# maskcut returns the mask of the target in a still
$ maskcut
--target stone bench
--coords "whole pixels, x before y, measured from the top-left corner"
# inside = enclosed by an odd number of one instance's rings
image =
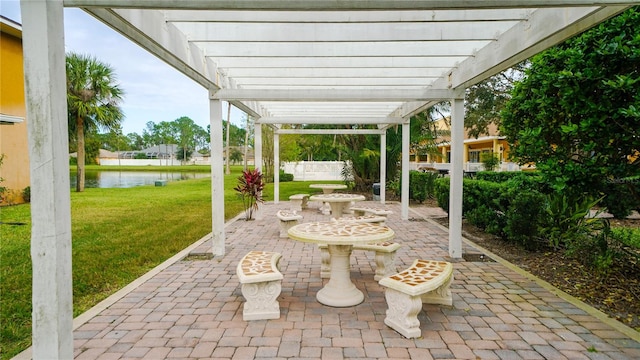
[[[374,278],[377,281],[396,272],[395,265],[396,252],[401,246],[400,244],[391,242],[382,242],[384,243],[370,244],[361,244],[353,246],[353,250],[375,251],[375,256],[376,268]],[[320,274],[321,278],[330,278],[330,255],[328,249],[328,245],[324,244],[319,244],[319,248],[321,251],[321,269]]]
[[[302,211],[303,209],[307,209],[308,206],[309,194],[294,194],[289,197],[289,199],[291,203],[291,210],[294,211]]]
[[[359,216],[344,216],[339,219],[341,221],[349,221],[362,222],[375,223],[383,225],[387,219],[387,218],[383,216],[373,215],[363,215]]]
[[[377,216],[385,216],[393,213],[393,211],[379,208],[368,207],[352,206],[351,208],[356,216],[376,215]]]
[[[417,316],[422,309],[422,303],[433,304],[452,305],[452,298],[450,286],[453,280],[453,267],[451,263],[443,261],[421,260],[415,260],[411,267],[399,273],[382,278],[378,283],[385,288],[385,296],[388,307],[384,323],[407,338],[416,338],[421,336],[420,323]]]
[[[239,262],[236,270],[239,280],[242,285],[242,293],[246,300],[243,309],[243,320],[280,319],[280,312],[279,303],[277,299],[281,291],[281,281],[283,277],[279,270],[278,266],[281,255],[280,253],[263,251],[250,251]]]
[[[279,236],[282,238],[288,237],[288,230],[293,226],[298,224],[300,219],[304,219],[302,215],[296,213],[296,211],[283,210],[279,210],[276,215],[280,221],[280,232]]]

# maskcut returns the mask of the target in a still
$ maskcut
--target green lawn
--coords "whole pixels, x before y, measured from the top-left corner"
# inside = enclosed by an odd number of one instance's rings
[[[74,316],[79,315],[146,272],[196,241],[211,231],[211,182],[209,178],[171,182],[165,187],[144,186],[132,188],[87,189],[82,193],[71,192],[72,230]],[[31,345],[31,311],[30,204],[0,208],[0,221],[25,223],[26,225],[0,225],[0,346],[2,359],[8,359]],[[243,211],[242,203],[234,189],[242,167],[233,167],[233,174],[225,176],[225,219],[231,219]],[[280,200],[287,201],[289,195],[297,193],[313,193],[319,190],[309,189],[310,182],[287,182],[280,185]],[[267,184],[264,195],[266,201],[273,201],[273,184]]]

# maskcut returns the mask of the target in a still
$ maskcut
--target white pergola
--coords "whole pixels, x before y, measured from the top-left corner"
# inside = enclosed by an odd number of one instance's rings
[[[210,109],[212,160],[213,255],[224,255],[223,169],[222,100],[228,101],[254,118],[257,125],[271,126],[275,130],[274,161],[278,166],[279,135],[293,132],[282,127],[287,124],[329,124],[337,127],[314,133],[357,133],[364,123],[377,127],[366,132],[381,136],[381,154],[385,154],[385,130],[390,126],[402,126],[402,219],[408,219],[409,117],[441,101],[451,101],[452,135],[449,254],[455,258],[462,256],[461,244],[464,89],[639,3],[631,0],[498,0],[484,1],[462,0],[140,0],[21,0],[23,41],[32,189],[33,331],[33,358],[73,358],[72,324],[71,231],[63,21],[63,7],[80,7],[209,90]],[[261,126],[256,126],[256,167],[262,167]],[[381,188],[385,188],[385,157],[381,158]],[[278,201],[278,185],[274,197]]]

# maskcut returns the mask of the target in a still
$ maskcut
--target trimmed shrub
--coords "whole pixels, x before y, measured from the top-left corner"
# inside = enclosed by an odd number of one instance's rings
[[[437,202],[438,206],[448,213],[449,209],[449,202],[450,184],[448,176],[443,178],[439,178],[435,180],[435,195]]]
[[[428,198],[433,198],[435,195],[435,181],[438,177],[438,175],[434,173],[426,172],[422,172],[413,170],[409,172],[409,197],[412,199],[421,203]]]
[[[506,225],[504,228],[505,237],[512,241],[519,243],[529,249],[534,249],[538,247],[539,231],[540,222],[544,212],[543,206],[545,199],[544,195],[536,191],[520,191],[516,194],[512,187],[509,192],[514,195],[505,216],[506,218]]]
[[[288,182],[293,181],[294,177],[294,175],[293,174],[285,173],[284,171],[280,171],[279,176],[279,181],[282,182]]]
[[[539,177],[539,175],[535,172],[508,171],[501,172],[488,171],[481,171],[476,174],[476,179],[489,181],[496,182],[503,182],[508,181],[515,178],[530,178]]]

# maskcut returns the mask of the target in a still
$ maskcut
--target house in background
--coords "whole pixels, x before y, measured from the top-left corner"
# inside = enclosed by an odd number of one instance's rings
[[[495,124],[491,124],[487,130],[488,135],[482,136],[476,138],[469,136],[468,131],[465,130],[463,160],[463,169],[468,172],[480,171],[484,169],[482,161],[482,155],[493,153],[498,159],[500,163],[496,171],[517,171],[521,170],[520,166],[516,163],[508,161],[509,157],[509,145],[505,136],[500,136],[498,128]],[[440,156],[424,155],[413,157],[413,168],[418,169],[423,168],[448,169],[450,161],[451,151],[450,136],[446,135],[438,139],[438,149],[441,155]],[[436,128],[445,131],[450,131],[450,119],[441,119],[436,121]]]
[[[23,190],[30,185],[29,153],[27,139],[27,134],[23,63],[22,38],[22,26],[9,19],[0,16],[0,149],[0,155],[3,159],[0,168],[0,176],[3,180],[0,186],[6,188],[5,193],[0,195],[0,204],[4,205],[24,202],[22,194]]]

